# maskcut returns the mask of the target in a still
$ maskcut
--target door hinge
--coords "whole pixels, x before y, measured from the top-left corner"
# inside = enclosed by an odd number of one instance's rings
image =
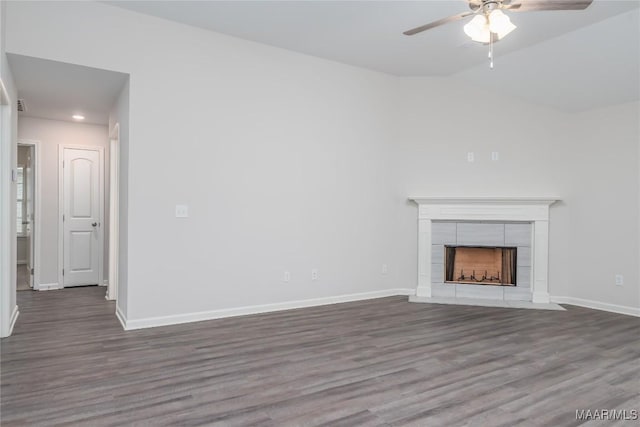
[[[65,275],[65,271],[63,268],[62,273],[63,277]]]
[[[62,165],[63,169],[65,166],[65,162],[63,159]]]
[[[65,220],[65,214],[63,214],[63,223]]]
[[[32,275],[34,275],[34,268],[31,268],[30,273]]]

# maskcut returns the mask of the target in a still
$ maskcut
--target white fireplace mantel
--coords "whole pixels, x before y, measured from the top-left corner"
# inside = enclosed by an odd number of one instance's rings
[[[414,197],[409,199],[418,205],[418,282],[416,292],[417,297],[432,298],[431,267],[432,251],[432,221],[476,221],[531,222],[533,227],[532,240],[532,303],[549,303],[548,280],[549,206],[561,199],[554,197],[490,197],[482,198]]]

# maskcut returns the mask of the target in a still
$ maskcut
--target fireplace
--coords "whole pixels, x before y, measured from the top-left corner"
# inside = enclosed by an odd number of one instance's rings
[[[481,285],[510,286],[515,286],[517,278],[517,247],[454,246],[445,245],[444,249],[445,283],[451,283]]]
[[[548,274],[549,206],[559,198],[498,197],[475,198],[417,197],[412,199],[418,206],[418,268],[416,293],[411,299],[417,301],[434,298],[488,299],[510,301],[531,301],[535,303],[549,303]],[[495,286],[479,283],[460,283],[455,280],[462,276],[459,272],[449,276],[452,281],[448,281],[445,272],[446,246],[490,248],[516,248],[515,253],[503,256],[510,259],[517,254],[514,271],[516,278],[510,283],[502,283],[506,271],[501,272],[500,283]],[[492,273],[488,267],[475,266],[474,282],[486,275],[491,280]],[[469,277],[473,274],[474,267],[470,266]],[[469,267],[464,267],[465,278]]]

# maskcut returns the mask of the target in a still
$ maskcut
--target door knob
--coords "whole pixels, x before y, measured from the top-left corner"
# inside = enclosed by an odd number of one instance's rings
[[[97,223],[95,222],[91,224],[94,228],[95,227],[97,226]]]

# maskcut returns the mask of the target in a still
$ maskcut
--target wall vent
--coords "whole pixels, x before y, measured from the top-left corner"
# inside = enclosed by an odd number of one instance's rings
[[[19,112],[24,112],[27,110],[26,105],[24,99],[18,99],[17,102],[17,108]]]

